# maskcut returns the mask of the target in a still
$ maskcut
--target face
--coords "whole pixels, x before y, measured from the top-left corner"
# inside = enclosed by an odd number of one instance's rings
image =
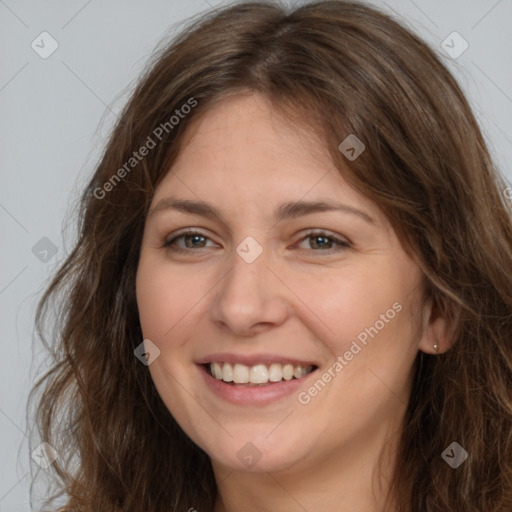
[[[225,98],[190,126],[180,155],[156,190],[145,226],[136,283],[140,320],[147,350],[160,350],[149,369],[158,393],[172,415],[191,439],[211,456],[215,467],[257,472],[304,467],[351,453],[355,447],[376,443],[400,425],[410,389],[412,364],[423,339],[426,307],[422,300],[422,275],[417,265],[407,256],[390,225],[374,204],[348,185],[336,169],[321,141],[313,134],[306,135],[271,109],[263,97],[254,94]],[[334,205],[335,209],[317,207],[319,202]]]

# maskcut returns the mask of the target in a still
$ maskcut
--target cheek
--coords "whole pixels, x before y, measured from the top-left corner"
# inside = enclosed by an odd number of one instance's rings
[[[144,337],[162,341],[165,335],[185,312],[183,311],[187,303],[184,296],[188,290],[178,282],[175,273],[171,276],[163,267],[141,259],[138,270],[136,282],[137,300],[140,322]]]
[[[358,337],[364,341],[366,330],[374,327],[377,322],[378,331],[388,329],[392,324],[396,327],[398,317],[403,316],[402,302],[406,294],[403,284],[400,280],[390,278],[384,279],[380,276],[384,273],[373,273],[363,272],[359,269],[345,268],[340,271],[337,276],[326,281],[321,279],[310,279],[298,281],[294,290],[313,314],[308,316],[314,318],[316,335],[327,345],[332,353],[338,355],[349,349],[352,341]]]
[[[140,321],[143,334],[145,338],[154,339],[161,330],[159,325],[162,318],[161,309],[165,303],[162,300],[163,291],[161,287],[157,286],[154,276],[143,267],[139,267],[136,283],[136,295]]]
[[[166,333],[173,325],[174,319],[171,313],[176,310],[178,304],[176,298],[176,287],[171,282],[167,281],[165,276],[161,270],[157,265],[153,265],[141,258],[137,274],[136,284],[137,296],[137,303],[141,327],[144,338],[148,338],[162,348],[162,342]]]

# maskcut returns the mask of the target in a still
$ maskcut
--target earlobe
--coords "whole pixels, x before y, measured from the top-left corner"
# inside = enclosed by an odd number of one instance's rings
[[[431,296],[425,302],[423,309],[423,329],[421,339],[419,345],[419,349],[428,354],[438,354],[443,353],[450,349],[455,340],[455,330],[457,322],[457,316],[450,315],[447,311],[442,311],[438,305]]]

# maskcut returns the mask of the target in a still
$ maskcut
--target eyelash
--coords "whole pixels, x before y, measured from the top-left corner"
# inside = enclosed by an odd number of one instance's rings
[[[346,241],[329,234],[322,230],[312,230],[307,232],[305,236],[298,241],[301,242],[309,238],[318,237],[324,237],[330,240],[340,248],[320,249],[310,249],[319,252],[323,252],[329,254],[350,248],[351,244]],[[178,239],[193,236],[199,236],[205,238],[207,241],[211,239],[198,231],[191,230],[181,233],[164,243],[163,248],[166,248],[174,252],[182,253],[186,253],[196,250],[192,248],[182,249],[184,248],[171,247]],[[206,249],[206,247],[200,247],[195,251],[202,249]]]

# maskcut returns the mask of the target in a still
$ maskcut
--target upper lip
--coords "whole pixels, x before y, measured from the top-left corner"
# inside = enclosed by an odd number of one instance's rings
[[[237,363],[249,366],[254,366],[258,364],[264,364],[266,365],[274,363],[281,364],[285,364],[289,363],[295,366],[318,366],[316,363],[310,360],[300,360],[296,358],[282,355],[265,353],[248,355],[249,354],[239,354],[223,352],[218,352],[202,357],[195,361],[198,364],[206,364],[216,362],[220,362],[233,364]]]

